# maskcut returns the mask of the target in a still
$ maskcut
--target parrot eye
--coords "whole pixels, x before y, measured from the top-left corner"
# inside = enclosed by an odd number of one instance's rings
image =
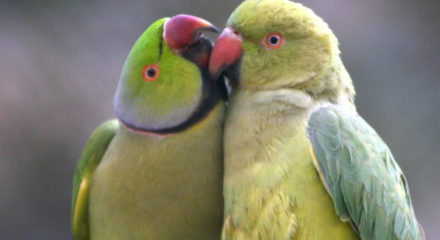
[[[149,82],[153,82],[158,77],[159,73],[159,68],[157,64],[151,64],[153,65],[148,65],[144,67],[143,72],[143,77],[145,81]]]
[[[284,41],[283,37],[280,33],[274,32],[272,32],[266,35],[266,36],[263,40],[263,44],[266,48],[271,49],[275,49],[279,48],[283,45]]]

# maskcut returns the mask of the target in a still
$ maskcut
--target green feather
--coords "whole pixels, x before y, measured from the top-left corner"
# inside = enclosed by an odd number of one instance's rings
[[[319,109],[311,115],[307,130],[314,152],[319,163],[318,171],[322,173],[335,205],[338,215],[343,219],[350,219],[360,232],[360,236],[364,239],[422,239],[422,235],[419,231],[418,223],[411,204],[409,191],[403,174],[385,143],[371,127],[354,111],[347,110],[340,106],[330,105]]]
[[[152,24],[139,38],[134,45],[125,62],[115,97],[115,111],[119,118],[131,123],[134,125],[148,129],[160,129],[177,125],[186,119],[196,110],[202,99],[202,79],[201,72],[197,65],[177,54],[170,48],[162,36],[164,23],[169,18],[164,18]],[[157,79],[151,82],[145,81],[143,75],[145,66],[156,64],[159,70]]]
[[[74,176],[72,207],[71,210],[72,226],[72,230],[75,240],[82,239],[89,239],[88,199],[90,182],[93,174],[96,168],[99,164],[115,134],[119,126],[118,120],[110,120],[100,125],[91,135],[85,147],[77,164]],[[83,180],[85,184],[80,192],[80,187]]]

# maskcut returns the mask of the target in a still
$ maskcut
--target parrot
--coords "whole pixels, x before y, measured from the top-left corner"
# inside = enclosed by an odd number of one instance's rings
[[[74,177],[72,209],[72,231],[74,239],[110,239],[220,239],[223,220],[223,199],[222,195],[223,161],[222,143],[226,93],[224,86],[210,78],[208,67],[212,44],[211,40],[203,34],[204,31],[221,32],[213,25],[204,19],[190,15],[180,14],[173,17],[158,20],[148,27],[135,43],[124,64],[114,99],[115,119],[103,123],[93,132],[84,149],[77,164]]]
[[[302,240],[349,240],[353,239],[374,240],[407,240],[424,239],[424,233],[415,216],[406,179],[386,144],[376,132],[357,112],[354,102],[355,92],[351,78],[341,60],[338,41],[326,22],[310,9],[301,4],[286,0],[245,0],[231,14],[223,31],[217,39],[210,57],[209,70],[213,78],[226,76],[232,88],[226,113],[224,136],[224,222],[221,239]]]

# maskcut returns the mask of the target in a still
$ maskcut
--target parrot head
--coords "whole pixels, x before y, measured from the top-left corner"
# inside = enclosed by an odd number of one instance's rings
[[[285,0],[246,0],[233,12],[227,22],[226,27],[217,40],[211,55],[209,70],[214,79],[224,72],[232,81],[232,86],[238,85],[243,88],[264,89],[290,88],[301,89],[313,95],[318,95],[329,90],[333,85],[337,85],[339,77],[344,78],[349,76],[340,76],[331,69],[343,67],[339,57],[338,41],[326,23],[311,10],[298,3]],[[350,80],[345,79],[344,85],[354,94],[353,88]],[[327,76],[333,72],[335,76]]]
[[[151,25],[139,38],[130,52],[125,62],[115,96],[114,103],[116,115],[122,124],[134,130],[161,133],[170,132],[187,127],[189,123],[201,118],[220,97],[220,91],[214,82],[210,80],[208,72],[208,62],[212,47],[210,39],[202,34],[204,30],[220,32],[215,26],[203,19],[189,15],[181,15],[160,19]]]

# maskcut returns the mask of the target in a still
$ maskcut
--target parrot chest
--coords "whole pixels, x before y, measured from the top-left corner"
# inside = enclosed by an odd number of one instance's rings
[[[212,239],[218,236],[221,228],[223,204],[222,193],[222,132],[220,115],[223,110],[222,105],[198,126],[193,131],[189,130],[161,139],[154,138],[120,129],[110,145],[102,161],[96,170],[92,180],[89,210],[90,214],[91,236],[95,239]]]
[[[341,222],[334,209],[332,200],[322,184],[318,175],[314,168],[306,134],[307,121],[308,117],[307,113],[293,106],[281,105],[258,105],[247,99],[236,104],[232,103],[227,116],[225,132],[225,179],[224,183],[225,201],[225,222],[223,233],[224,239],[358,239],[349,224]]]

